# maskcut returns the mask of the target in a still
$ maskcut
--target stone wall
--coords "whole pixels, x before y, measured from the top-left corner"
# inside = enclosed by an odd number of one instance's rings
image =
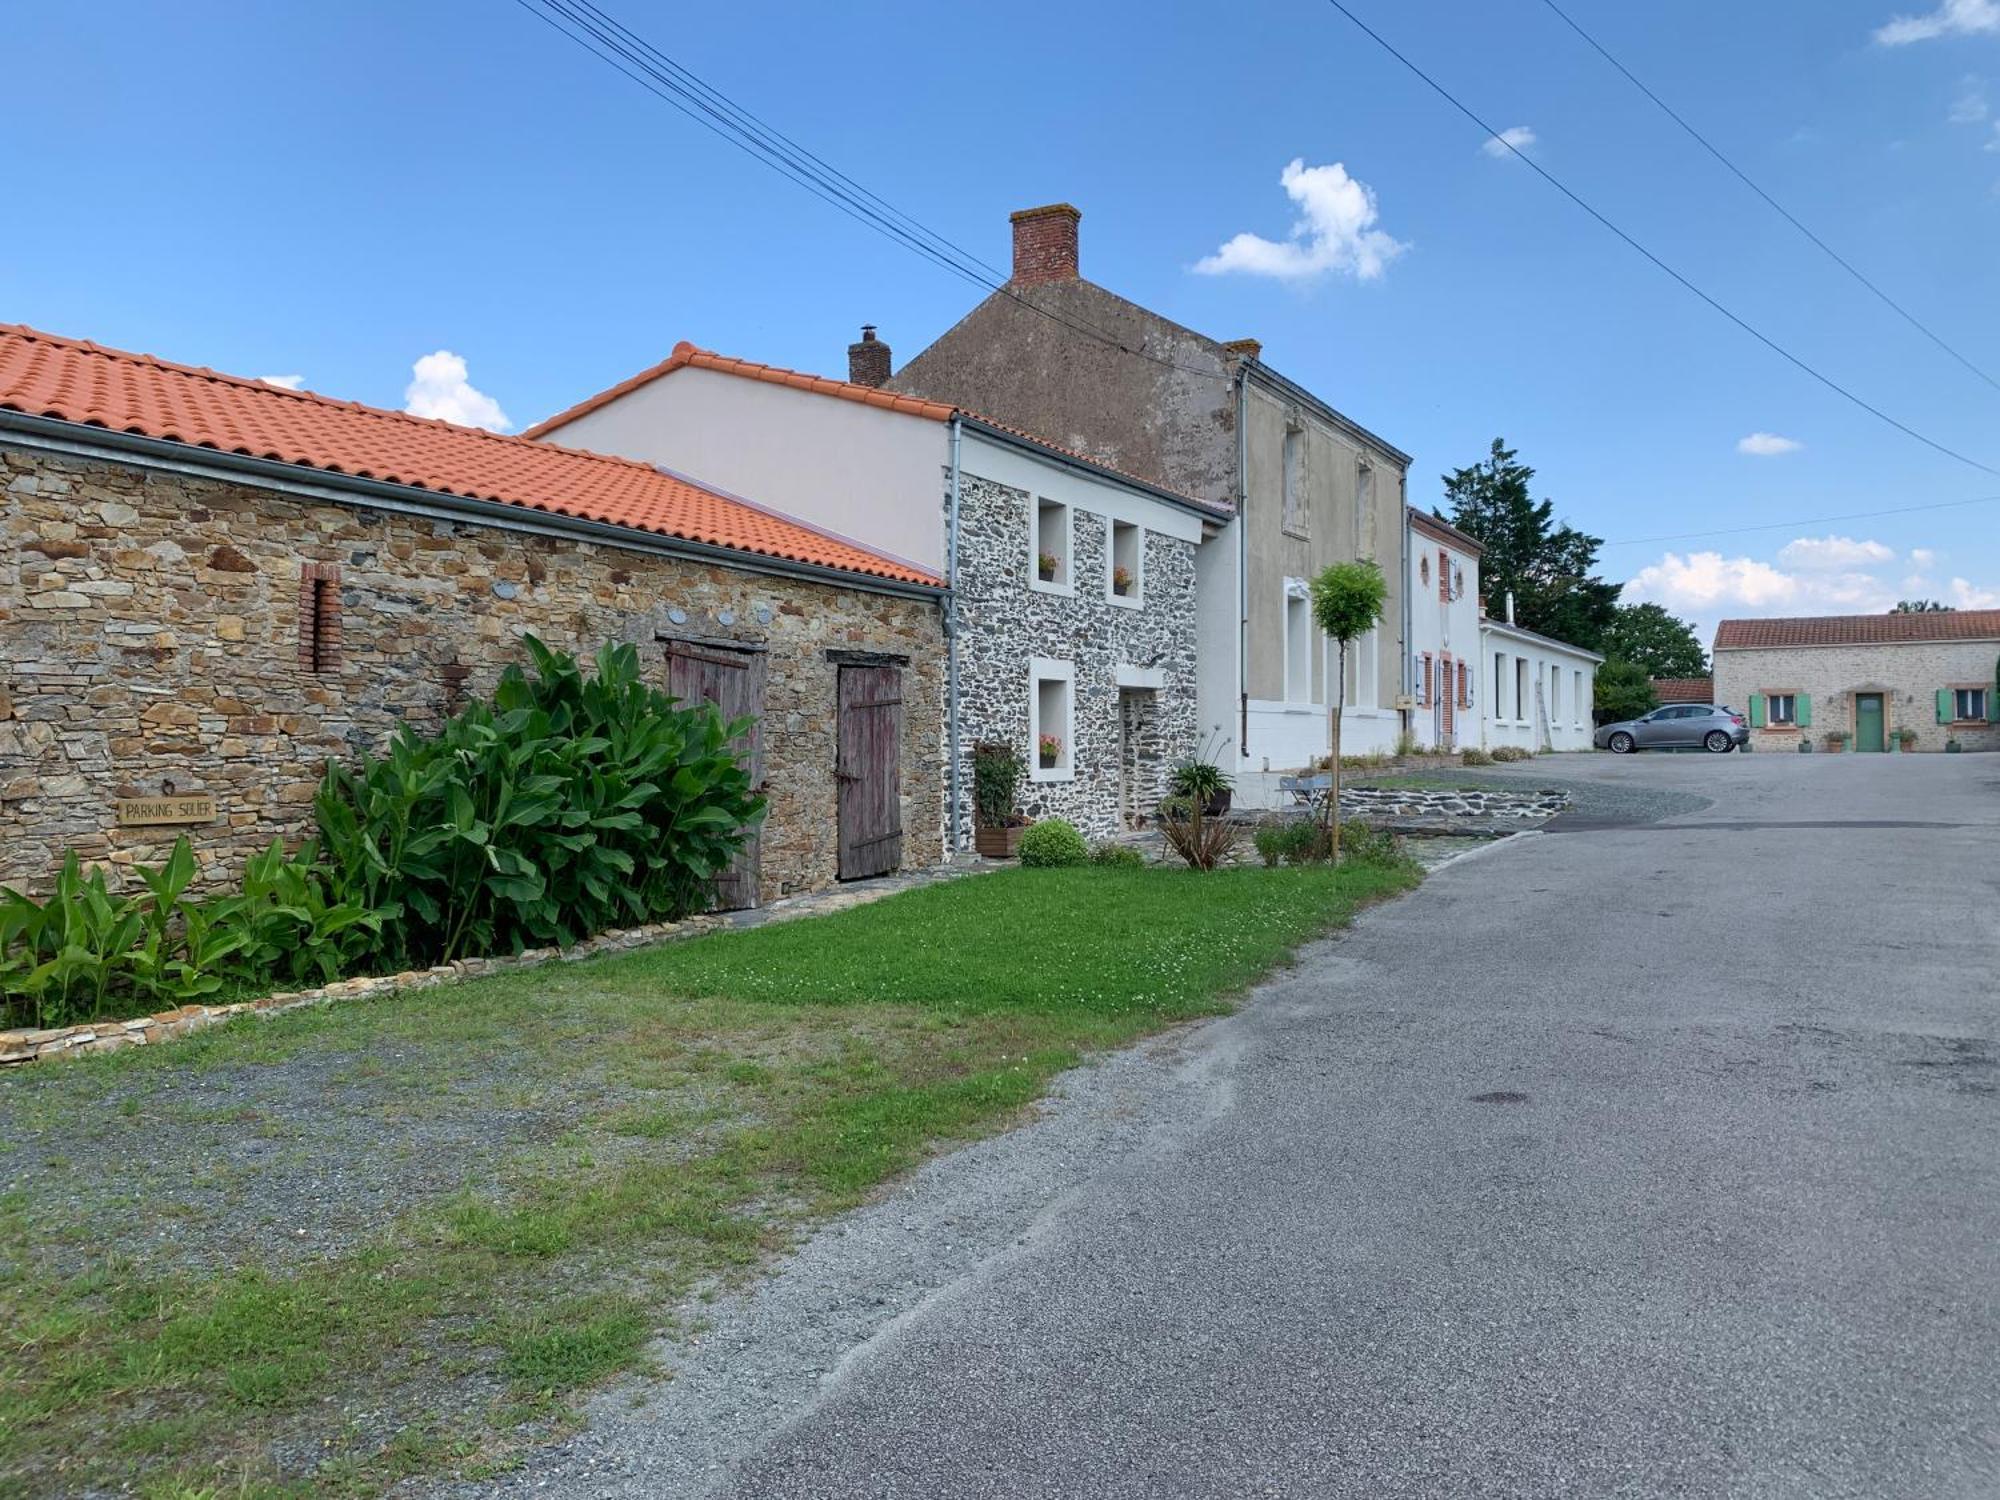
[[[1941,751],[1955,738],[1965,751],[2000,750],[2000,725],[1978,723],[1945,725],[1937,723],[1936,691],[1957,686],[1983,686],[1992,695],[2000,641],[1962,641],[1724,651],[1715,654],[1714,699],[1748,718],[1750,695],[1780,693],[1809,694],[1812,723],[1807,729],[1768,727],[1752,730],[1752,745],[1759,751],[1794,751],[1801,737],[1810,738],[1820,750],[1824,734],[1836,729],[1854,733],[1853,693],[1857,690],[1883,693],[1885,736],[1907,727],[1915,732],[1917,751]]]
[[[1029,741],[1029,662],[1038,657],[1070,662],[1074,668],[1072,778],[1065,780],[1022,779],[1021,806],[1032,817],[1063,816],[1093,838],[1107,836],[1126,826],[1120,800],[1149,814],[1163,793],[1166,770],[1198,749],[1195,693],[1195,544],[1146,529],[1141,608],[1110,603],[1102,589],[1111,524],[1107,516],[1079,507],[1073,513],[1071,572],[1074,594],[1049,593],[1029,587],[1028,493],[966,473],[961,480],[959,598],[962,776],[970,789],[970,746],[985,739],[1012,742],[1032,767],[1036,748]],[[1121,701],[1118,668],[1160,669],[1162,685],[1147,702]],[[1123,724],[1130,719],[1142,742],[1124,750]],[[970,838],[970,796],[967,792],[965,838]]]
[[[0,447],[0,460],[0,882],[40,884],[67,848],[113,866],[160,859],[183,830],[195,841],[208,879],[226,877],[249,849],[310,833],[312,797],[324,760],[381,746],[398,721],[434,726],[455,702],[490,690],[528,631],[555,647],[591,655],[607,640],[634,641],[658,686],[667,684],[663,637],[762,645],[769,657],[763,740],[771,802],[763,842],[763,899],[831,884],[837,869],[834,780],[837,650],[908,656],[902,765],[906,865],[930,865],[942,855],[942,636],[937,604],[661,555],[291,496],[256,486]],[[114,799],[162,794],[213,794],[218,821],[183,828],[114,827]],[[316,577],[338,624],[319,671],[301,645]]]

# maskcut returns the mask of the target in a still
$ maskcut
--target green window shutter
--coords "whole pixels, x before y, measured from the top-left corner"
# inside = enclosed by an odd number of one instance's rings
[[[1936,721],[1940,724],[1951,723],[1953,710],[1952,694],[1949,689],[1939,689],[1936,695]]]
[[[2000,691],[1989,689],[1986,696],[1986,716],[1988,724],[2000,724]]]
[[[1761,728],[1766,726],[1766,700],[1762,694],[1751,694],[1749,700],[1749,716],[1751,728]]]
[[[1796,725],[1801,728],[1811,727],[1811,702],[1810,695],[1801,693],[1796,696]]]

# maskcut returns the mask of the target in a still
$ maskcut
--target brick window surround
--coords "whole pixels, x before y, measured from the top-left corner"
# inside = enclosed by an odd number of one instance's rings
[[[341,658],[341,602],[339,565],[330,563],[304,563],[301,569],[298,609],[297,663],[302,670],[317,674],[339,670]]]

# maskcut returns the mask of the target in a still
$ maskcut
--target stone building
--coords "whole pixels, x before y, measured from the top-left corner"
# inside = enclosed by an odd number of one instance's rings
[[[1902,732],[1914,735],[1911,750],[1940,751],[1955,741],[1964,751],[2000,749],[2000,610],[1960,610],[1923,613],[1725,620],[1718,625],[1713,652],[1715,701],[1743,710],[1751,727],[1751,746],[1758,750],[1794,750],[1803,738],[1823,747],[1829,732],[1843,733],[1851,750],[1870,753],[1903,749]]]
[[[113,865],[156,859],[184,831],[214,879],[252,848],[311,834],[311,799],[324,761],[380,746],[398,722],[433,723],[521,658],[522,632],[584,655],[607,641],[635,642],[659,687],[749,715],[770,809],[736,899],[767,899],[887,868],[932,864],[942,853],[943,580],[932,572],[649,466],[373,409],[0,325],[0,882],[39,884],[68,849]]]
[[[1230,518],[1204,544],[1199,555],[1198,725],[1238,780],[1238,801],[1257,806],[1280,798],[1279,775],[1327,752],[1329,701],[1341,692],[1343,750],[1388,750],[1406,725],[1397,703],[1410,693],[1405,491],[1409,457],[1264,362],[1256,340],[1217,342],[1080,277],[1078,209],[1059,203],[1014,214],[1011,278],[892,376],[886,390],[982,411],[1131,474],[1223,508]],[[1305,586],[1327,564],[1359,557],[1380,562],[1390,590],[1383,624],[1351,651],[1348,681],[1335,683],[1337,653],[1312,623]]]
[[[1196,561],[1204,539],[1227,520],[1227,510],[1133,476],[966,409],[878,388],[890,352],[869,330],[849,351],[851,379],[843,381],[732,359],[682,343],[667,360],[527,430],[529,434],[655,463],[686,462],[709,480],[766,500],[867,547],[943,573],[953,586],[944,704],[948,741],[956,745],[946,792],[959,842],[970,842],[970,747],[985,738],[1012,742],[1029,764],[1021,805],[1030,815],[1067,817],[1092,836],[1108,835],[1152,813],[1172,764],[1199,750]]]

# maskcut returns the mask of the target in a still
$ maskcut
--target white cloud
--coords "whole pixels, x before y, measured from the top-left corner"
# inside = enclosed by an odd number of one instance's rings
[[[1482,145],[1481,150],[1491,157],[1504,159],[1535,144],[1538,138],[1533,128],[1525,125],[1510,127],[1487,139]]]
[[[1836,535],[1819,538],[1797,538],[1778,551],[1778,560],[1789,567],[1818,572],[1865,567],[1895,560],[1897,553],[1891,548],[1875,540],[1859,540]]]
[[[1698,633],[1709,639],[1718,620],[1725,617],[1885,612],[1899,596],[1894,588],[1871,573],[1853,570],[1789,571],[1762,560],[1746,556],[1727,557],[1715,550],[1683,554],[1669,552],[1657,563],[1640,569],[1624,587],[1623,602],[1655,602],[1695,622]]]
[[[1341,163],[1308,167],[1297,157],[1284,168],[1279,182],[1302,213],[1285,241],[1273,241],[1251,233],[1239,233],[1193,267],[1201,274],[1242,273],[1302,281],[1335,271],[1364,280],[1380,278],[1389,262],[1409,247],[1376,227],[1378,212],[1375,195],[1367,185],[1351,177]]]
[[[266,375],[258,377],[261,382],[285,389],[297,391],[303,387],[305,377],[301,374],[288,374]]]
[[[448,350],[438,350],[417,360],[413,366],[413,378],[406,389],[406,412],[416,416],[440,419],[460,425],[502,430],[512,425],[495,399],[470,384],[464,358]]]
[[[1891,46],[1902,45],[1953,35],[2000,33],[2000,0],[1942,0],[1932,12],[1918,16],[1897,16],[1874,32],[1876,43]]]
[[[1738,453],[1757,456],[1777,456],[1797,451],[1804,446],[1800,441],[1768,432],[1758,431],[1741,438],[1736,445]]]
[[[1962,577],[1954,577],[1950,584],[1951,602],[1961,609],[1989,609],[2000,608],[2000,590],[1978,588]]]
[[[1911,564],[1919,569],[1927,569],[1933,566],[1937,560],[1938,554],[1936,550],[1931,548],[1914,548],[1909,552],[1908,557]]]
[[[1953,124],[1972,125],[1985,121],[1990,115],[1990,104],[1984,80],[1974,76],[1968,76],[1960,82],[1960,89],[1948,112],[1948,118]]]

